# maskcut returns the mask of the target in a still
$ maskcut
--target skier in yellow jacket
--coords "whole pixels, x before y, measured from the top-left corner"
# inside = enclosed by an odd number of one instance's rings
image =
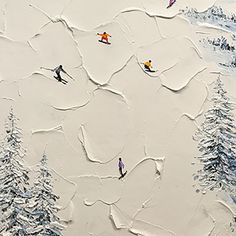
[[[147,71],[152,72],[151,68],[153,68],[152,65],[152,61],[150,60],[148,61],[147,61],[143,63],[144,65],[144,67]]]

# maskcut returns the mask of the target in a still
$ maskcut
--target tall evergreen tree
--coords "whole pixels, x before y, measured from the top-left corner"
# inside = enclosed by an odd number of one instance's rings
[[[63,226],[60,222],[60,218],[56,215],[59,209],[56,205],[56,202],[59,197],[53,193],[52,176],[49,169],[47,165],[47,158],[45,154],[44,154],[40,162],[40,167],[39,174],[34,184],[33,191],[34,196],[31,208],[31,213],[33,217],[33,221],[34,225],[30,230],[30,235],[34,235],[47,236],[47,235],[54,236],[58,236],[62,235]]]
[[[12,108],[11,110],[6,123],[6,136],[1,146],[0,155],[0,199],[1,225],[0,229],[1,235],[22,236],[27,234],[27,229],[29,225],[28,220],[29,215],[27,211],[27,203],[30,197],[30,195],[27,189],[29,184],[28,170],[24,167],[23,159],[25,155],[25,151],[22,147],[21,134],[21,130],[17,126],[17,118],[14,116]]]
[[[196,133],[196,137],[199,142],[198,147],[201,154],[199,157],[201,169],[195,174],[194,178],[199,180],[199,183],[202,191],[220,189],[231,192],[235,192],[236,188],[236,154],[235,150],[236,146],[236,136],[233,112],[233,106],[223,87],[223,84],[220,78],[218,78],[213,89],[213,95],[210,101],[211,105],[209,109],[205,114],[205,119]]]

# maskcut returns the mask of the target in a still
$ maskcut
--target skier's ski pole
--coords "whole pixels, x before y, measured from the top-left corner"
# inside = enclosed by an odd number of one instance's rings
[[[51,71],[55,71],[53,69],[42,67],[39,68],[41,69],[48,70]]]
[[[66,72],[65,74],[70,78],[73,80],[76,80]]]

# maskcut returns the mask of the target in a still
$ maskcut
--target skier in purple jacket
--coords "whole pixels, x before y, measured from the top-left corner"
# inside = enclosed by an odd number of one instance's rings
[[[119,158],[119,163],[118,164],[120,175],[123,176],[124,163],[123,163],[121,158]]]
[[[169,0],[169,5],[166,7],[168,8],[172,6],[176,1],[177,0]]]

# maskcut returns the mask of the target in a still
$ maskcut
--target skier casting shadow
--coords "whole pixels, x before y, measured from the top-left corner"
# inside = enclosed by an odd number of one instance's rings
[[[63,79],[62,78],[60,74],[62,72],[66,74],[65,70],[63,69],[62,65],[60,65],[54,69],[54,71],[56,74],[57,75],[53,77],[56,78],[58,81],[64,83],[62,82],[67,83],[69,82]]]
[[[112,36],[110,35],[105,32],[101,34],[98,33],[96,34],[102,38],[99,40],[99,42],[107,44],[111,44],[108,40],[109,36],[110,37]]]
[[[60,73],[62,72],[72,79],[75,80],[63,69],[62,65],[59,65],[59,66],[53,69],[52,69],[41,67],[41,69],[49,70],[56,73],[56,76],[53,77],[59,82],[64,83],[62,84],[67,84],[68,82],[68,81],[62,78]]]
[[[119,158],[119,164],[118,162],[119,172],[121,176],[118,178],[120,179],[124,177],[127,173],[127,172],[126,170],[123,174],[124,164],[125,163],[123,163],[121,158]]]
[[[150,69],[153,68],[152,65],[152,61],[150,60],[141,64],[145,65],[144,66],[146,72],[155,72],[157,71]]]

